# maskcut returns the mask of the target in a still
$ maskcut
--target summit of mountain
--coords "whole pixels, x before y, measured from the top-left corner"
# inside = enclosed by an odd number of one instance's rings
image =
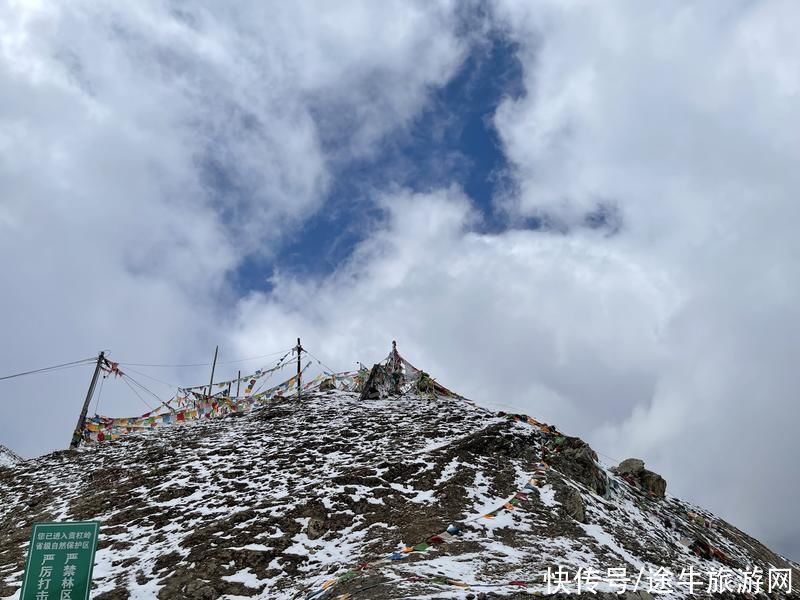
[[[253,402],[231,400],[230,409],[212,419],[199,402],[168,424],[137,429],[132,419],[126,435],[113,433],[125,424],[87,420],[87,440],[106,426],[105,441],[0,467],[0,598],[18,598],[26,549],[34,521],[100,521],[93,599],[162,598],[212,599],[277,598],[481,598],[573,593],[573,597],[612,598],[624,583],[626,598],[747,597],[752,577],[762,572],[765,590],[770,569],[800,579],[797,566],[710,512],[667,494],[664,480],[634,460],[615,467],[603,464],[588,444],[528,415],[492,412],[446,389],[424,372],[391,357],[357,376],[319,378],[298,397],[284,387]],[[729,573],[724,594],[710,592],[714,573]],[[701,574],[692,590],[680,576],[689,572]],[[792,597],[777,588],[772,597]],[[218,414],[224,400],[215,401]]]

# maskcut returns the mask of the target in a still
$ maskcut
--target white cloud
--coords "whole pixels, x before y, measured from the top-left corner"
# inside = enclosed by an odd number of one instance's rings
[[[357,248],[352,261],[324,281],[300,281],[278,275],[271,294],[255,294],[241,304],[242,352],[253,352],[262,342],[266,331],[273,346],[297,332],[312,340],[326,363],[346,369],[341,359],[378,359],[387,352],[392,336],[397,336],[402,351],[458,390],[490,404],[534,409],[557,422],[569,421],[572,426],[589,428],[616,415],[626,416],[643,396],[651,394],[661,357],[660,344],[664,324],[680,302],[680,295],[666,276],[644,258],[632,263],[623,246],[594,233],[576,237],[513,231],[498,235],[485,235],[472,232],[477,217],[467,198],[455,188],[427,194],[396,193],[382,200],[388,220]],[[540,393],[554,400],[542,406]]]
[[[511,214],[553,213],[574,224],[599,200],[612,201],[622,213],[625,256],[635,263],[645,258],[668,274],[685,300],[666,323],[659,347],[665,359],[654,372],[655,387],[623,421],[604,424],[596,434],[598,443],[619,454],[640,454],[666,473],[675,490],[713,507],[755,533],[777,541],[797,556],[797,529],[781,540],[793,518],[793,507],[782,499],[796,495],[797,485],[787,476],[785,459],[799,451],[790,425],[800,416],[794,393],[800,383],[791,359],[797,352],[799,314],[796,260],[800,250],[795,224],[800,213],[796,196],[800,142],[794,132],[800,127],[798,38],[788,25],[799,17],[796,3],[693,3],[656,7],[628,3],[611,6],[580,2],[529,7],[524,3],[506,2],[500,12],[527,54],[526,97],[503,104],[495,119],[517,174],[521,194],[505,203]]]
[[[0,362],[13,371],[111,347],[121,358],[167,361],[204,357],[218,340],[229,354],[252,355],[287,346],[298,336],[331,367],[346,368],[384,356],[393,337],[407,357],[476,401],[538,414],[620,458],[637,454],[666,476],[672,491],[709,505],[764,539],[794,553],[792,461],[796,454],[797,328],[797,206],[798,52],[793,3],[640,6],[632,3],[501,3],[497,15],[521,49],[527,95],[504,103],[494,117],[520,194],[499,199],[512,220],[545,212],[572,226],[570,235],[523,231],[489,235],[474,233],[479,214],[456,187],[419,195],[394,190],[378,195],[387,215],[349,261],[329,277],[301,281],[277,272],[272,294],[253,294],[237,303],[223,289],[226,274],[253,247],[270,253],[281,234],[319,208],[336,161],[365,155],[424,105],[427,87],[442,83],[458,63],[463,48],[453,35],[452,6],[389,4],[286,5],[217,8],[152,2],[128,7],[93,3],[56,9],[47,4],[6,7],[0,19],[0,188],[0,255],[7,284],[0,303],[13,344],[0,349]],[[4,399],[27,398],[4,410],[0,440],[25,453],[61,445],[62,422],[35,422],[43,409],[71,420],[88,373],[54,388],[3,388]],[[598,201],[616,205],[623,223],[616,237],[577,226]]]
[[[382,356],[395,336],[406,354],[455,387],[479,401],[536,413],[593,442],[601,452],[621,458],[637,454],[666,476],[673,492],[705,504],[783,551],[798,556],[792,499],[798,491],[790,466],[799,449],[792,427],[800,415],[795,398],[800,382],[795,367],[800,318],[796,262],[800,252],[796,229],[800,110],[797,100],[798,39],[787,25],[797,19],[793,3],[650,7],[579,3],[508,3],[498,9],[499,17],[521,47],[527,95],[502,104],[495,117],[520,193],[499,199],[512,219],[545,213],[572,227],[569,235],[514,231],[492,236],[470,233],[474,212],[455,189],[423,197],[400,194],[386,202],[390,219],[360,248],[352,262],[326,281],[299,282],[277,276],[275,294],[243,302],[241,319],[253,326],[240,343],[249,348],[267,326],[281,340],[298,330],[327,350],[324,358]],[[617,206],[623,224],[612,238],[579,226],[599,201]]]
[[[119,358],[149,362],[196,362],[230,335],[228,309],[236,299],[228,288],[231,273],[249,252],[272,256],[284,236],[322,207],[335,163],[368,152],[388,133],[404,126],[425,103],[431,86],[443,83],[460,62],[464,45],[455,35],[456,18],[449,3],[236,4],[228,5],[151,1],[123,5],[111,2],[79,2],[63,5],[29,2],[4,3],[0,9],[0,258],[5,283],[0,299],[5,344],[0,351],[4,374],[91,355],[104,347]],[[64,372],[45,379],[4,381],[0,439],[26,455],[63,446],[83,395],[89,374]],[[207,377],[206,368],[194,373],[162,373],[161,379],[186,383],[185,377]],[[144,410],[137,398],[131,398],[107,410]],[[43,411],[53,416],[37,423]]]

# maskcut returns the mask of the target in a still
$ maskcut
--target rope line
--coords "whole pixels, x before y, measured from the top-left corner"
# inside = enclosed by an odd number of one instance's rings
[[[214,363],[212,362],[181,364],[154,364],[119,361],[119,364],[129,367],[132,366],[166,368],[199,367],[204,366],[210,366]],[[227,361],[217,361],[217,365],[233,364],[266,358],[283,354],[287,350],[281,350],[279,351],[259,356],[258,356]]]
[[[263,388],[266,383],[272,376],[276,372],[282,370],[286,366],[290,364],[289,362],[284,362],[291,352],[291,350],[285,353],[277,362],[274,367],[268,370],[267,374],[263,377],[261,382],[257,389],[251,391],[251,395],[255,395]]]
[[[157,402],[171,411],[175,410],[169,406],[169,402],[164,402],[159,396],[130,376],[124,373],[123,379],[127,379],[146,392],[155,398]]]
[[[148,409],[149,412],[153,410],[152,408],[128,381],[127,378],[123,378],[123,381],[131,390],[145,405]]]
[[[328,375],[334,374],[337,371],[335,371],[323,362],[313,354],[309,351],[304,349],[305,352],[315,360],[319,364],[323,367],[328,370]]]
[[[280,363],[293,351],[291,349],[286,351],[280,359],[278,359],[273,367],[261,369],[260,376],[283,367]],[[208,383],[189,386],[178,386],[178,389],[184,392],[188,392],[202,388],[207,389],[208,387]],[[258,375],[254,373],[242,376],[238,378],[238,381],[246,381],[254,377],[258,378]],[[213,385],[217,385],[227,383],[233,383],[237,381],[237,377],[229,380],[219,381]]]
[[[0,380],[5,380],[28,375],[46,372],[49,371],[76,366],[83,364],[87,364],[97,361],[96,357],[89,358],[53,366],[33,370],[0,377]]]
[[[151,376],[147,374],[132,368],[126,365],[126,371],[133,372],[141,376],[149,379],[171,388],[172,389],[179,389],[180,386],[173,384],[157,378]]]
[[[100,400],[102,393],[104,383],[108,375],[104,375],[101,380],[100,388],[99,388],[96,401],[95,403],[95,407],[94,411],[96,415],[98,410]]]
[[[157,400],[161,403],[161,398],[156,394],[147,388],[132,377],[124,373],[123,378],[128,380],[135,385],[145,392],[151,395]]]

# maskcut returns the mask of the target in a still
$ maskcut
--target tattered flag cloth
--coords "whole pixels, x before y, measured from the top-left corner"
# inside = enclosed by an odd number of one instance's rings
[[[223,389],[227,388],[233,384],[243,382],[249,382],[245,390],[245,395],[249,395],[252,391],[253,387],[257,381],[277,371],[286,366],[285,360],[291,352],[290,350],[280,358],[274,366],[270,368],[258,369],[253,373],[248,375],[244,375],[238,378],[221,382],[214,384],[218,389]],[[183,391],[188,392],[199,390],[203,390],[208,388],[208,384],[200,385],[182,388]]]
[[[100,369],[104,372],[109,375],[113,375],[116,377],[121,377],[125,375],[119,368],[119,363],[110,361],[106,359],[100,365]]]
[[[85,442],[103,442],[117,439],[122,435],[167,425],[180,424],[200,419],[215,418],[234,413],[247,412],[261,406],[275,398],[292,396],[298,389],[298,375],[294,375],[285,381],[264,391],[251,396],[247,389],[244,397],[233,398],[225,396],[209,397],[190,388],[184,389],[185,395],[176,396],[176,408],[165,407],[136,417],[113,418],[97,415],[85,419],[83,435]],[[310,391],[335,389],[345,391],[355,391],[360,384],[358,372],[344,372],[319,376],[302,386],[304,391]],[[268,374],[278,368],[260,372],[258,378]],[[301,371],[301,377],[311,364],[310,360]]]
[[[98,415],[87,418],[84,424],[84,440],[90,442],[102,442],[116,439],[121,435],[167,425],[180,424],[204,418],[213,418],[239,412],[245,412],[268,400],[282,390],[289,390],[296,385],[297,375],[272,389],[273,395],[263,394],[258,399],[252,398],[235,399],[223,397],[210,399],[202,396],[193,400],[191,408],[183,403],[184,408],[169,411],[165,408],[158,412],[150,412],[137,417],[113,418]]]

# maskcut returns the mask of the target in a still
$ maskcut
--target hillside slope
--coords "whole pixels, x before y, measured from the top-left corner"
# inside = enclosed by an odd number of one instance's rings
[[[548,590],[542,572],[595,568],[604,578],[609,568],[626,568],[631,583],[644,570],[638,589],[647,589],[648,573],[664,567],[676,572],[691,566],[701,572],[722,568],[791,568],[787,562],[753,539],[709,513],[676,498],[648,495],[633,479],[620,477],[599,464],[588,445],[522,415],[497,415],[459,398],[414,393],[362,401],[356,393],[332,391],[307,394],[302,401],[282,398],[247,414],[172,426],[0,468],[0,598],[17,598],[22,577],[24,556],[32,522],[65,519],[102,521],[93,598],[393,598],[517,596]],[[714,555],[703,559],[704,548],[686,546],[696,540],[706,540]],[[686,589],[676,588],[664,597],[686,597]],[[606,581],[596,589],[613,591]],[[577,581],[563,586],[576,592]]]

